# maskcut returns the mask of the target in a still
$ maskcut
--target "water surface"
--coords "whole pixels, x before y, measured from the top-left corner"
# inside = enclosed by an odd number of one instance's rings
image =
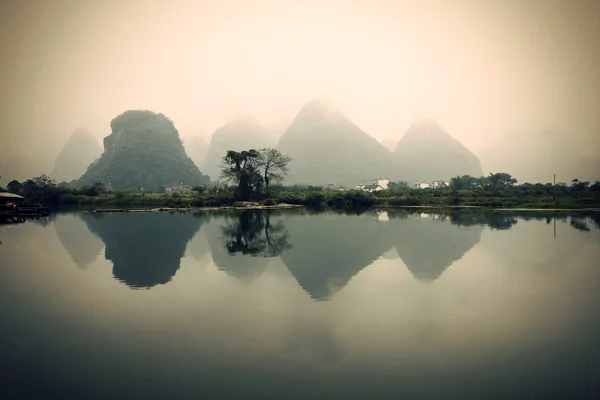
[[[410,214],[402,210],[346,213],[291,210],[267,212],[206,212],[195,214],[143,213],[70,213],[53,215],[51,219],[0,228],[0,352],[3,361],[2,398],[119,399],[188,399],[211,398],[304,399],[491,398],[592,398],[598,394],[600,319],[600,221],[599,216],[494,213]]]

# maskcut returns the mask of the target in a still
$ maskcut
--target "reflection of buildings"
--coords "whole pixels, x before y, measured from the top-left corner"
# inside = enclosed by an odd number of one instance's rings
[[[195,216],[185,214],[157,213],[122,213],[106,214],[86,213],[80,214],[91,231],[101,238],[105,244],[105,258],[113,262],[113,270],[114,278],[133,288],[148,288],[161,284],[168,283],[178,270],[180,262],[188,243],[201,226],[203,220]]]

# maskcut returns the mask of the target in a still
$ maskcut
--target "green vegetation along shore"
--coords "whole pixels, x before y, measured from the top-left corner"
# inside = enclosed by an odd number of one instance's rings
[[[272,185],[268,194],[242,193],[236,185],[228,186],[195,187],[192,193],[147,193],[139,191],[109,191],[100,183],[78,189],[59,185],[46,176],[37,177],[22,183],[12,181],[5,190],[19,194],[32,201],[38,201],[50,207],[72,206],[92,208],[156,208],[161,207],[178,208],[246,207],[249,200],[257,205],[274,207],[279,204],[298,205],[339,209],[349,209],[375,207],[457,207],[541,209],[581,209],[600,208],[600,182],[591,183],[575,180],[568,186],[564,184],[516,184],[508,174],[493,174],[483,178],[460,177],[452,179],[449,186],[435,189],[413,189],[402,183],[390,184],[388,189],[372,192],[357,190],[335,190],[312,186],[294,186]]]

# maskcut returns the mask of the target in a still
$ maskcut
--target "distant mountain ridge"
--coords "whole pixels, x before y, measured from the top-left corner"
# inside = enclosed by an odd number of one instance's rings
[[[206,159],[209,145],[208,141],[204,137],[200,135],[196,135],[184,144],[186,153],[199,168],[203,167]]]
[[[325,184],[330,182],[334,184],[350,186],[362,183],[368,182],[389,172],[391,163],[391,153],[380,143],[347,118],[342,112],[320,101],[312,101],[303,107],[278,142],[277,148],[292,159],[289,165],[289,173],[286,181],[292,183],[317,184]]]
[[[207,174],[214,180],[218,180],[221,172],[221,163],[228,150],[240,151],[251,149],[257,149],[275,146],[275,141],[269,134],[268,130],[255,120],[247,118],[237,118],[218,128],[212,135],[203,167],[203,171]]]
[[[391,178],[411,182],[440,180],[448,180],[456,176],[468,175],[478,177],[484,175],[479,159],[467,148],[445,131],[437,121],[430,119],[423,119],[412,124],[398,143],[394,152],[394,171]]]
[[[56,159],[53,170],[50,176],[57,181],[65,181],[69,182],[79,178],[85,173],[88,166],[102,154],[102,148],[91,132],[84,128],[77,128],[71,135],[59,153]]]
[[[112,133],[104,139],[104,150],[101,157],[92,162],[94,156],[82,154],[82,147],[94,151],[93,136],[82,128],[73,133],[57,159],[57,165],[53,174],[60,180],[69,180],[82,164],[81,159],[87,158],[88,167],[78,182],[87,185],[99,180],[116,188],[145,188],[162,191],[165,187],[184,182],[189,185],[206,184],[210,179],[201,173],[198,167],[215,180],[219,179],[222,159],[228,150],[239,151],[254,148],[275,147],[291,159],[285,184],[332,184],[349,188],[381,178],[411,182],[440,180],[447,180],[460,175],[483,176],[483,171],[478,158],[432,119],[423,119],[412,124],[391,152],[394,138],[388,138],[385,145],[357,126],[340,110],[322,101],[314,100],[304,105],[276,143],[277,131],[289,124],[285,121],[268,128],[250,118],[237,118],[215,130],[208,143],[200,136],[196,136],[183,147],[178,131],[166,116],[148,111],[130,110],[111,120]]]

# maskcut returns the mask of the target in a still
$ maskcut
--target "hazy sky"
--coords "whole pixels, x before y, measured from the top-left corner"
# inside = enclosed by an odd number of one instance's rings
[[[183,137],[213,130],[239,114],[252,115],[264,123],[292,117],[304,103],[315,97],[326,98],[376,138],[400,137],[414,119],[425,115],[437,119],[455,137],[476,152],[515,137],[527,141],[526,130],[555,130],[579,143],[589,154],[600,147],[600,1],[513,0],[441,0],[437,1],[313,0],[170,0],[5,0],[0,3],[0,48],[2,72],[0,76],[0,156],[27,148],[56,154],[68,136],[78,126],[88,127],[99,139],[109,134],[109,120],[126,109],[150,109],[172,118]]]

